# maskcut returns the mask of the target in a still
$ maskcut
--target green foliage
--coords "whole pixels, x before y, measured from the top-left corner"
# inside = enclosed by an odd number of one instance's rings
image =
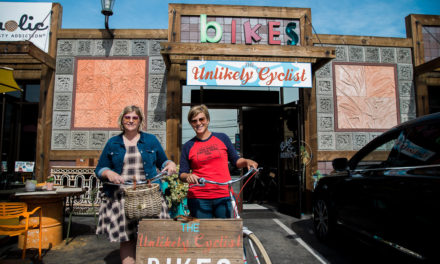
[[[176,173],[168,176],[162,179],[165,182],[169,184],[165,190],[165,196],[167,203],[168,207],[172,210],[178,207],[183,201],[186,197],[189,185],[188,184],[181,181],[178,177],[178,170]]]
[[[54,180],[55,180],[53,176],[51,176],[47,178],[46,181],[47,182],[54,182]]]

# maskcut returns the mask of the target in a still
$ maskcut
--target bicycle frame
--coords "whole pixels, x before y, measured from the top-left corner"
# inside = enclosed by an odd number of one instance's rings
[[[234,212],[235,218],[240,218],[239,212],[236,203],[235,198],[232,191],[232,184],[240,181],[252,175],[253,176],[263,168],[255,168],[251,167],[251,169],[245,174],[239,178],[222,183],[217,182],[204,179],[206,178],[201,178],[198,180],[199,184],[194,184],[189,187],[201,186],[205,186],[206,183],[221,185],[228,185],[229,194],[231,199],[231,204]],[[271,264],[270,258],[261,243],[252,231],[247,228],[248,227],[243,226],[243,234],[244,238],[248,238],[251,251],[253,255],[253,259],[257,264],[261,264],[259,255],[256,249],[257,248],[260,254],[262,261],[267,264]],[[248,263],[247,259],[245,245],[243,240],[244,258],[244,263],[246,264]],[[244,185],[240,191],[243,189]]]

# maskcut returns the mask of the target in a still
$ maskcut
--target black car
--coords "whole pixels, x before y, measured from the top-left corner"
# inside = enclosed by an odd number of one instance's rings
[[[399,125],[378,136],[361,149],[349,161],[345,158],[340,158],[333,160],[334,171],[327,176],[320,179],[313,193],[313,218],[316,237],[324,242],[339,232],[341,226],[399,250],[418,259],[439,261],[440,252],[440,112],[418,118]]]

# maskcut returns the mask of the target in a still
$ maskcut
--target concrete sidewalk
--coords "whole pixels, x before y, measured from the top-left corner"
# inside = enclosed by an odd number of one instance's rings
[[[65,240],[60,244],[48,250],[43,250],[42,255],[42,261],[38,261],[38,249],[28,249],[26,253],[26,258],[23,262],[21,259],[22,250],[17,247],[18,237],[0,237],[0,264],[17,263],[33,263],[56,264],[81,264],[85,263],[98,264],[117,264],[121,263],[119,253],[119,243],[111,243],[103,236],[99,236],[95,235],[96,226],[95,225],[95,220],[93,216],[73,216],[72,220],[71,233],[68,245]],[[255,211],[264,210],[268,208],[255,204],[244,204],[244,211]],[[67,223],[67,217],[64,222]]]
[[[110,243],[104,236],[95,236],[95,221],[94,217],[84,216],[73,216],[72,220],[70,240],[66,246],[66,239],[60,244],[48,250],[43,250],[42,255],[42,261],[38,261],[38,249],[27,249],[25,261],[21,260],[22,250],[17,247],[18,237],[9,238],[4,236],[0,241],[0,263],[31,263],[64,264],[97,263],[114,264],[121,263],[119,255],[119,243]]]

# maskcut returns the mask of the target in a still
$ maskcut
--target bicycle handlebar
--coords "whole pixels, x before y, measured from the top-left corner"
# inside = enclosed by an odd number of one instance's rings
[[[257,168],[251,167],[251,169],[246,173],[244,175],[237,179],[231,179],[230,181],[224,182],[222,183],[209,180],[207,180],[204,178],[199,178],[198,181],[199,184],[194,184],[189,186],[189,188],[193,187],[202,186],[202,187],[206,185],[206,183],[214,184],[219,185],[229,185],[242,180],[242,179],[246,178],[250,175],[263,169],[264,168]]]
[[[136,181],[136,184],[146,184],[163,178],[167,176],[169,174],[165,171],[162,171],[152,178],[151,179]],[[123,184],[117,184],[110,182],[105,182],[104,184],[120,186],[129,186],[134,185],[134,181],[132,180],[127,180],[126,182],[125,180]]]

